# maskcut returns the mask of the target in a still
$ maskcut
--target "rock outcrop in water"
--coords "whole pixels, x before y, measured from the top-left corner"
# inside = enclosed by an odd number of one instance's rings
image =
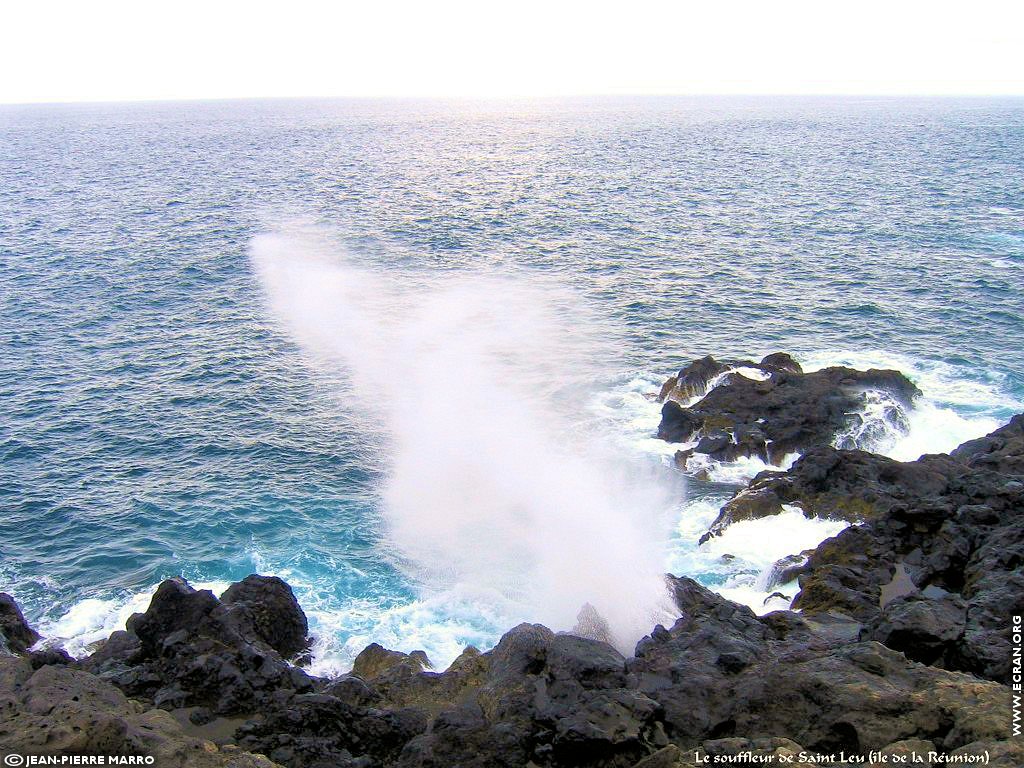
[[[777,465],[789,454],[831,444],[837,435],[866,428],[861,414],[867,402],[867,393],[882,393],[890,404],[886,418],[897,423],[920,392],[900,371],[887,370],[860,371],[844,367],[833,367],[805,374],[789,356],[779,352],[756,363],[745,361],[719,362],[709,357],[694,361],[665,383],[659,396],[664,402],[658,436],[670,442],[698,442],[676,457],[681,464],[693,453],[705,454],[716,461],[732,461],[745,457],[754,457]],[[757,370],[764,380],[753,379],[736,370],[744,368]],[[697,402],[687,405],[694,397],[701,397]]]
[[[863,520],[786,567],[799,573],[801,590],[792,610],[758,616],[687,578],[668,577],[668,586],[681,616],[671,627],[656,626],[628,659],[603,640],[600,615],[584,607],[578,629],[585,637],[527,624],[511,629],[490,652],[468,648],[445,672],[434,672],[422,651],[406,654],[371,645],[360,654],[351,673],[330,681],[310,676],[286,660],[307,648],[306,620],[285,582],[252,575],[218,597],[175,578],[161,584],[149,608],[80,662],[26,648],[35,638],[10,600],[1,604],[7,646],[23,655],[0,657],[0,749],[25,754],[154,754],[159,765],[315,768],[533,767],[660,768],[696,766],[696,755],[761,757],[808,754],[935,753],[946,759],[988,755],[988,766],[1024,766],[1024,744],[1010,736],[1010,615],[1024,613],[1024,478],[1021,474],[1023,416],[1006,427],[946,455],[902,463],[860,452],[816,447],[788,473],[766,473],[751,484],[761,503],[734,503],[731,520],[773,513],[782,503],[800,505],[811,515],[846,515]]]
[[[733,522],[762,518],[781,512],[784,505],[796,506],[809,518],[823,518],[855,522],[877,518],[895,507],[945,493],[950,486],[951,479],[968,471],[961,463],[943,455],[927,456],[915,462],[900,462],[865,451],[836,449],[830,446],[820,446],[810,450],[795,462],[788,471],[767,471],[759,473],[746,488],[736,493],[723,507],[702,541],[720,534]]]
[[[818,546],[803,565],[788,570],[787,577],[799,576],[800,592],[792,605],[807,615],[838,610],[865,624],[864,636],[876,639],[914,659],[974,673],[989,679],[1008,681],[1010,663],[1009,616],[1024,614],[1024,417],[1016,416],[1009,424],[986,437],[965,444],[948,455],[926,455],[914,462],[899,462],[867,452],[819,448],[807,453],[787,472],[764,472],[728,502],[701,541],[722,531],[732,522],[777,514],[785,503],[800,508],[806,516],[845,520],[858,523]]]

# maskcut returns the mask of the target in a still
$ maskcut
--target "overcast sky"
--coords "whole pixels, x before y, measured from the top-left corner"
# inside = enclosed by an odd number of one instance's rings
[[[1024,94],[1024,0],[857,0],[794,0],[787,2],[736,0],[598,2],[514,0],[383,2],[185,0],[17,1],[0,8],[0,102],[167,99],[278,96],[496,96],[592,94],[813,93],[900,94]]]

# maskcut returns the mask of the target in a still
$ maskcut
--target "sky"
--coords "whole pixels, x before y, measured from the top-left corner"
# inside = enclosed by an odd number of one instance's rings
[[[1024,94],[1024,1],[1020,0],[787,0],[628,1],[522,0],[323,1],[149,0],[38,0],[6,3],[0,11],[0,103],[266,97],[496,97],[621,94]]]

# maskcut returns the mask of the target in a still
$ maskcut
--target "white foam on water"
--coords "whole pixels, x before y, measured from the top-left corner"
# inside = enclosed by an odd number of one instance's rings
[[[882,393],[869,393],[865,409],[860,413],[865,425],[858,433],[837,436],[837,442],[842,448],[844,442],[903,461],[915,460],[925,453],[946,453],[968,440],[983,436],[997,428],[1013,413],[1024,409],[1024,403],[1008,391],[1005,376],[989,372],[980,373],[971,369],[939,361],[926,361],[886,352],[829,352],[804,355],[799,359],[807,372],[841,364],[858,369],[885,368],[902,371],[923,392],[908,412]],[[890,417],[895,409],[900,410],[897,419]]]
[[[611,425],[611,432],[624,447],[635,454],[656,457],[664,463],[674,465],[675,453],[693,448],[698,442],[672,443],[656,437],[663,405],[656,400],[661,384],[654,376],[636,375],[624,383],[596,394],[590,404],[591,412]],[[784,457],[778,466],[770,464],[756,457],[744,457],[732,462],[717,461],[703,454],[694,454],[688,458],[685,472],[714,482],[732,484],[745,484],[763,470],[786,470],[800,457],[796,452]],[[708,391],[721,384],[729,374],[739,373],[748,377],[764,379],[769,376],[758,369],[736,368],[711,379]],[[693,405],[706,395],[691,398],[685,405]]]
[[[325,591],[287,569],[277,570],[268,565],[258,569],[261,574],[278,576],[288,581],[307,617],[313,643],[308,671],[314,675],[335,676],[349,671],[357,654],[373,641],[397,651],[425,650],[436,670],[443,670],[469,645],[485,650],[493,645],[506,630],[530,618],[528,606],[517,605],[497,594],[463,585],[451,590],[404,604],[385,606],[369,599],[352,599],[339,606],[336,601],[324,597]],[[63,648],[75,658],[85,657],[116,630],[123,630],[131,614],[146,612],[158,585],[154,584],[142,590],[105,597],[87,597],[77,601],[59,615],[40,620],[36,628],[43,637],[40,646]],[[197,590],[207,589],[219,596],[231,585],[226,581],[189,582]]]
[[[715,496],[713,497],[704,497],[687,502],[682,508],[676,528],[676,533],[683,545],[681,549],[675,553],[671,565],[678,568],[680,564],[680,557],[688,556],[696,547],[697,541],[708,529],[717,516],[721,507],[729,498]],[[677,569],[674,573],[680,573]]]
[[[727,527],[722,534],[707,541],[702,547],[710,556],[728,554],[762,569],[771,566],[781,558],[815,547],[822,541],[835,535],[850,525],[846,522],[821,518],[808,518],[796,507],[784,504],[782,512],[757,519],[737,521]]]
[[[909,428],[905,433],[896,432],[889,443],[880,447],[883,454],[900,461],[912,461],[927,453],[947,453],[964,442],[986,435],[1001,426],[1003,420],[983,415],[965,417],[948,408],[923,400],[908,414]]]
[[[801,455],[796,453],[787,454],[778,465],[770,464],[757,457],[742,457],[730,462],[715,460],[705,454],[695,454],[687,459],[686,468],[687,472],[707,479],[713,482],[740,485],[746,484],[759,473],[766,470],[775,471],[787,471]]]
[[[760,369],[746,366],[740,366],[730,370],[747,378],[757,381],[764,381],[770,378],[771,374]]]
[[[1005,376],[989,371],[981,372],[944,362],[919,360],[887,352],[826,352],[797,356],[806,372],[841,365],[857,369],[886,368],[900,370],[923,391],[909,411],[884,392],[867,392],[858,423],[835,437],[835,446],[868,450],[902,461],[912,461],[927,453],[948,452],[964,442],[985,435],[1002,425],[1014,413],[1024,410],[1024,401],[1010,394]],[[615,425],[626,443],[637,453],[660,457],[664,463],[671,463],[676,453],[693,447],[696,443],[669,443],[656,437],[662,406],[655,399],[663,381],[655,375],[638,374],[622,385],[610,389],[595,399],[594,411]],[[688,458],[685,472],[714,482],[743,485],[761,471],[788,469],[800,455],[793,452],[778,467],[752,457],[732,462],[719,462],[699,453]],[[767,378],[760,370],[739,368],[729,371],[753,378]],[[728,373],[711,380],[708,391],[721,384]],[[702,394],[683,404],[690,407],[701,399]]]
[[[62,647],[75,658],[81,658],[91,653],[96,643],[105,640],[115,631],[125,629],[125,623],[132,614],[146,611],[158,585],[153,585],[149,588],[131,593],[123,593],[115,597],[87,597],[73,603],[66,611],[55,617],[43,618],[36,628],[42,637],[42,645]],[[191,585],[196,589],[209,589],[218,595],[229,586],[227,582],[199,582]]]
[[[590,412],[610,426],[608,432],[623,448],[636,454],[655,456],[671,459],[683,444],[670,443],[655,437],[661,418],[662,403],[657,402],[656,398],[661,386],[655,379],[647,376],[633,376],[623,383],[594,393],[588,405]]]
[[[807,518],[796,507],[784,506],[782,513],[758,519],[736,522],[726,528],[722,535],[712,538],[699,547],[695,545],[701,535],[707,531],[726,498],[702,498],[686,506],[678,527],[680,543],[671,563],[673,573],[698,577],[710,584],[710,588],[727,598],[748,606],[759,614],[787,607],[797,592],[796,582],[767,588],[768,577],[775,563],[781,559],[818,546],[821,542],[836,535],[850,524],[843,521]],[[765,600],[776,591],[786,595],[786,599]]]
[[[475,593],[472,589],[460,586],[446,592],[418,599],[406,604],[383,608],[370,600],[353,600],[341,608],[320,609],[313,602],[307,611],[311,633],[315,639],[310,673],[323,676],[335,676],[351,669],[355,657],[368,645],[375,642],[387,648],[407,653],[423,649],[437,672],[446,669],[468,645],[483,651],[491,648],[503,633],[520,623],[530,620],[530,607],[513,603],[500,594],[485,590]]]

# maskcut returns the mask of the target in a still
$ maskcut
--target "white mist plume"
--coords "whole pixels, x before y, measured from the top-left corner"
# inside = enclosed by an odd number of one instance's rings
[[[388,540],[404,566],[426,588],[439,591],[461,584],[495,593],[522,606],[523,617],[560,629],[571,629],[582,606],[590,602],[607,621],[617,645],[625,652],[657,622],[671,618],[664,582],[669,500],[653,478],[629,477],[638,471],[610,454],[593,421],[586,430],[584,400],[599,375],[606,330],[574,294],[547,279],[486,272],[375,270],[351,266],[322,240],[305,233],[262,235],[252,242],[252,259],[273,311],[312,359],[322,366],[345,372],[358,408],[370,413],[387,438],[387,482],[383,493]]]

